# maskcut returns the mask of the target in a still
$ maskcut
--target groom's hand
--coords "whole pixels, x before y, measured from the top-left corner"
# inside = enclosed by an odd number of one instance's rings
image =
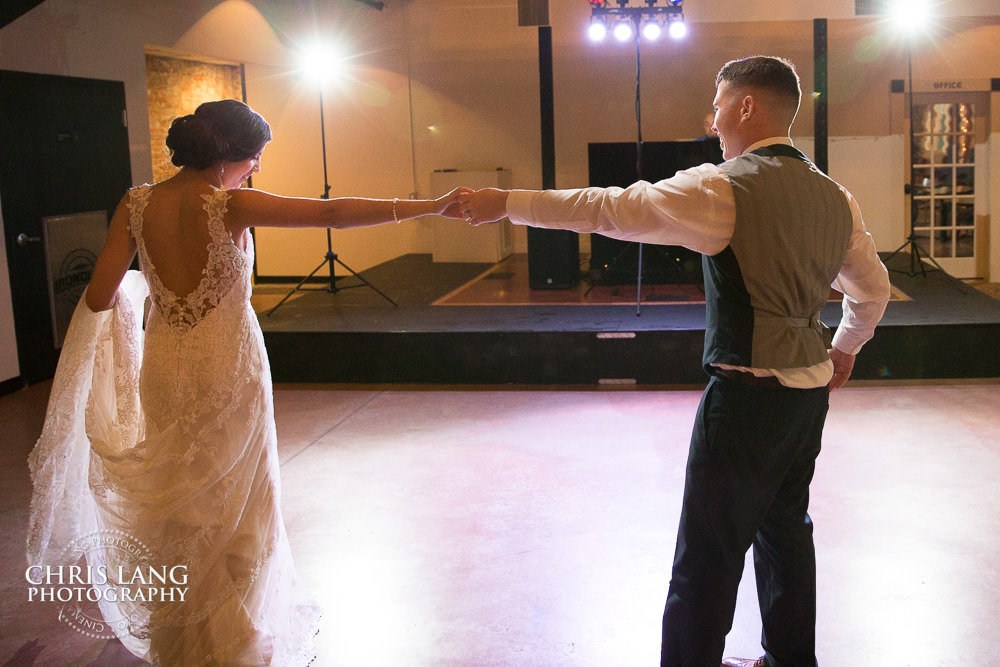
[[[475,192],[459,195],[458,200],[465,219],[474,226],[494,222],[506,217],[507,213],[506,207],[509,191],[492,188],[485,188]]]

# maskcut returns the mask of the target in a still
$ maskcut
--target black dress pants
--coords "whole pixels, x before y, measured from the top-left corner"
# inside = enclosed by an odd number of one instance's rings
[[[673,568],[663,620],[661,663],[663,667],[719,667],[727,634],[731,628],[746,551],[752,546],[763,630],[762,639],[767,665],[783,667],[815,667],[815,557],[811,521],[808,512],[809,491],[828,407],[828,388],[796,389],[747,385],[736,379],[712,377],[703,395],[692,435]]]

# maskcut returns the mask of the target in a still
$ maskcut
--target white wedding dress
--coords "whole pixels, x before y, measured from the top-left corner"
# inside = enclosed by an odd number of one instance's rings
[[[229,194],[220,190],[203,196],[209,234],[208,259],[200,285],[180,300],[162,284],[143,239],[143,214],[153,188],[147,184],[129,192],[130,228],[138,247],[142,275],[129,271],[112,310],[93,314],[81,298],[61,355],[42,435],[29,460],[35,487],[28,541],[29,564],[67,565],[65,549],[84,534],[99,532],[121,534],[142,544],[153,564],[187,567],[185,601],[100,603],[104,618],[113,625],[123,644],[147,661],[167,665],[306,665],[312,660],[319,609],[296,576],[280,508],[280,487],[270,372],[259,324],[250,304],[253,245],[239,249],[223,223]],[[95,554],[91,548],[86,559],[114,564],[120,555],[110,548]],[[147,283],[150,303],[144,332],[140,323]]]

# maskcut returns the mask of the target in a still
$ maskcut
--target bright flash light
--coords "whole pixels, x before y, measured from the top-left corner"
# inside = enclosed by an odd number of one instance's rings
[[[633,29],[631,23],[623,20],[618,22],[615,26],[613,30],[614,37],[620,42],[624,42],[627,41],[633,37]]]
[[[588,35],[591,41],[598,42],[603,41],[607,33],[607,27],[602,21],[596,21],[591,23],[588,31]]]
[[[688,31],[686,25],[682,20],[670,22],[668,30],[669,33],[672,38],[677,40],[685,38]]]
[[[302,50],[300,56],[300,70],[304,78],[314,84],[321,85],[337,80],[342,77],[345,67],[343,55],[331,45],[325,42],[315,42]]]
[[[932,17],[931,0],[890,0],[887,6],[887,15],[904,34],[914,34],[928,26]]]
[[[650,41],[655,41],[661,36],[661,27],[656,21],[650,21],[645,23],[642,29],[642,33],[645,38]]]

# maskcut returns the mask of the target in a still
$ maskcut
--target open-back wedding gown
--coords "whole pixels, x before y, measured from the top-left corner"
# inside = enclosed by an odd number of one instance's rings
[[[219,189],[203,196],[209,240],[207,264],[196,290],[180,298],[165,287],[151,258],[143,230],[143,213],[156,188],[146,185],[129,192],[130,227],[138,249],[143,278],[129,271],[112,310],[93,314],[81,298],[60,359],[42,435],[29,461],[35,486],[28,542],[29,564],[66,564],[66,546],[89,532],[116,532],[142,544],[154,564],[187,566],[185,601],[100,603],[103,615],[132,653],[164,665],[305,665],[311,660],[319,610],[296,576],[280,509],[280,487],[270,372],[259,324],[250,304],[253,246],[239,247],[223,223],[229,194]],[[122,557],[111,548],[97,554],[91,548],[86,559],[112,564]],[[144,332],[140,319],[146,284],[151,302]]]

